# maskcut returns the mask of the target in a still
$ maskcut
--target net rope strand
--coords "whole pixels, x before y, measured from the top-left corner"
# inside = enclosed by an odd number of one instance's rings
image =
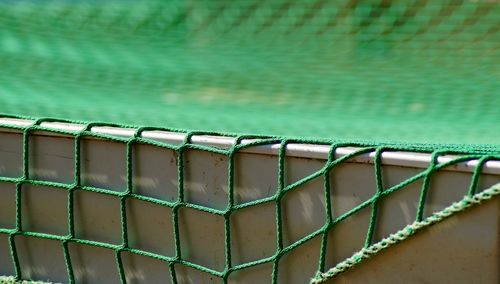
[[[15,218],[11,227],[0,227],[0,235],[6,235],[14,274],[12,280],[27,280],[20,257],[19,237],[48,239],[60,242],[69,283],[75,283],[75,247],[92,246],[112,250],[119,280],[125,284],[128,278],[123,256],[128,253],[162,261],[169,270],[171,283],[182,282],[175,267],[188,267],[219,278],[225,284],[237,271],[263,264],[272,265],[271,282],[279,282],[283,259],[291,252],[315,238],[320,239],[317,274],[312,281],[317,282],[333,277],[391,245],[410,237],[415,233],[473,205],[498,196],[497,186],[480,192],[480,177],[487,162],[500,160],[499,103],[500,5],[494,1],[402,0],[344,1],[308,0],[160,1],[152,0],[117,5],[117,1],[42,1],[29,1],[4,1],[0,3],[0,29],[3,33],[0,48],[0,112],[0,116],[32,120],[29,126],[0,125],[22,134],[22,174],[17,177],[0,176],[0,181],[14,185]],[[271,256],[238,264],[234,262],[231,231],[235,228],[231,217],[241,210],[265,204],[275,205],[276,250]],[[235,158],[248,146],[279,145],[275,195],[241,204],[235,201]],[[186,152],[196,150],[222,155],[227,159],[227,208],[217,209],[189,202],[186,196]],[[182,248],[181,213],[187,208],[222,217],[224,226],[224,268],[218,270],[190,261]],[[177,160],[176,200],[168,201],[139,194],[133,186],[136,145],[147,145],[174,152]],[[133,199],[171,209],[173,255],[155,253],[131,246],[127,208]],[[83,143],[87,138],[121,143],[126,149],[126,184],[123,192],[87,185],[82,176]],[[74,141],[74,181],[70,183],[51,182],[34,177],[30,171],[31,136],[40,131],[71,137]],[[285,215],[282,202],[286,196],[315,179],[322,179],[326,218],[322,227],[289,244],[284,242]],[[85,191],[119,200],[120,240],[117,244],[81,238],[76,232],[75,200]],[[30,231],[23,227],[26,186],[48,186],[67,193],[67,235],[59,235]],[[355,157],[369,154],[374,157],[375,195],[338,216],[334,215],[338,200],[333,196],[332,176],[339,167]],[[374,235],[379,222],[379,209],[385,198],[417,182],[422,182],[415,223],[375,244]],[[477,161],[465,199],[429,216],[427,201],[432,179],[442,168],[470,161]],[[330,268],[327,262],[329,251],[329,237],[343,221],[365,209],[370,211],[369,223],[360,252]],[[291,184],[287,184],[286,150],[289,143],[322,144],[330,147],[328,158],[321,169]],[[391,151],[426,153],[432,157],[427,169],[387,189],[383,177],[382,154]],[[191,140],[194,135],[214,135],[234,139],[234,144],[228,149],[198,145]],[[182,143],[173,145],[142,137],[143,131],[163,130],[186,135]],[[97,133],[91,129],[101,126],[126,128],[134,133],[126,138]],[[82,125],[81,130],[67,131],[44,127],[43,122],[62,122]],[[358,151],[339,157],[335,156],[338,147],[357,147]],[[456,156],[450,160],[440,159],[446,155]]]
[[[471,153],[466,150],[425,147],[421,145],[408,145],[404,146],[380,144],[363,144],[333,141],[322,145],[330,145],[330,150],[324,166],[317,171],[291,184],[285,182],[287,145],[291,143],[311,143],[310,140],[244,135],[237,136],[225,135],[233,138],[234,142],[230,148],[224,149],[192,143],[193,135],[213,135],[218,133],[193,131],[187,132],[182,143],[177,146],[141,137],[144,130],[178,131],[169,128],[134,127],[115,124],[110,125],[133,130],[133,134],[127,138],[92,132],[93,127],[109,125],[105,123],[85,123],[79,131],[69,131],[57,130],[43,126],[42,122],[55,122],[78,123],[74,121],[51,119],[35,119],[31,125],[25,126],[0,125],[22,133],[23,173],[19,178],[0,177],[1,182],[15,183],[15,193],[16,211],[14,228],[0,228],[0,234],[8,235],[10,252],[15,273],[14,280],[29,280],[24,277],[16,239],[21,236],[55,240],[60,242],[67,272],[68,282],[75,283],[75,274],[72,260],[74,256],[70,247],[74,245],[87,245],[109,249],[114,251],[117,272],[121,282],[126,284],[126,274],[122,258],[123,253],[132,253],[163,261],[170,272],[171,282],[180,283],[175,267],[180,265],[192,268],[220,278],[226,284],[231,274],[239,270],[266,263],[272,263],[272,283],[279,283],[280,260],[290,252],[316,237],[322,238],[318,261],[318,272],[313,281],[317,282],[336,275],[375,254],[382,249],[409,237],[422,228],[434,224],[455,213],[465,210],[474,204],[496,197],[500,190],[498,186],[478,192],[479,177],[485,164],[489,161],[500,160],[500,155],[490,149]],[[242,209],[260,205],[273,202],[276,206],[276,230],[277,236],[276,251],[272,256],[236,265],[232,263],[231,230],[231,215]],[[181,247],[181,233],[179,229],[179,211],[183,208],[189,208],[224,217],[224,234],[225,262],[224,269],[220,271],[187,260]],[[228,158],[227,176],[228,192],[227,207],[223,210],[211,208],[185,201],[185,154],[191,149],[222,155]],[[275,194],[270,197],[235,205],[234,179],[235,175],[235,158],[241,150],[254,146],[279,144],[278,163],[278,188]],[[134,145],[146,144],[175,152],[177,157],[178,196],[176,201],[170,202],[144,196],[135,192],[133,179]],[[172,210],[173,237],[176,254],[168,256],[136,248],[130,247],[128,242],[127,209],[127,200],[133,198],[167,207]],[[283,226],[284,218],[281,205],[283,198],[291,192],[316,178],[323,178],[323,191],[326,202],[325,209],[327,215],[324,225],[317,230],[288,245],[283,243]],[[75,233],[74,198],[77,191],[92,192],[117,198],[120,202],[121,240],[118,244],[79,238]],[[66,190],[68,195],[68,235],[58,235],[24,230],[22,207],[23,189],[25,185],[42,185]],[[98,188],[86,185],[82,177],[82,142],[89,138],[117,142],[126,146],[126,178],[125,191],[119,192],[104,188]],[[73,137],[74,141],[74,181],[70,184],[34,179],[30,173],[30,142],[33,134],[40,131]],[[372,197],[339,216],[333,216],[331,185],[331,175],[337,167],[356,157],[373,153],[376,190]],[[417,219],[401,231],[377,243],[372,243],[374,231],[378,220],[377,204],[390,195],[417,181],[422,181],[421,196],[419,201]],[[477,161],[477,165],[473,173],[467,195],[464,199],[441,211],[425,217],[425,205],[431,177],[436,172],[446,167],[469,161]],[[325,258],[328,253],[327,248],[328,234],[335,230],[335,225],[363,209],[371,208],[370,222],[367,231],[365,244],[361,251],[330,269],[325,265]],[[425,170],[389,188],[384,188],[382,176],[382,154],[389,151],[401,151],[431,154],[431,162]],[[360,149],[349,154],[337,157],[336,150],[340,147],[356,147]],[[453,155],[451,159],[439,160],[443,155]]]
[[[319,272],[311,281],[311,283],[322,283],[327,280],[333,278],[341,273],[350,269],[379,253],[379,252],[399,243],[428,227],[443,221],[450,217],[451,217],[458,213],[463,212],[472,207],[497,197],[500,195],[500,183],[471,196],[469,195],[465,196],[462,200],[456,202],[442,210],[434,213],[420,221],[416,221],[397,232],[389,236],[374,244],[364,248],[338,264],[324,273]]]

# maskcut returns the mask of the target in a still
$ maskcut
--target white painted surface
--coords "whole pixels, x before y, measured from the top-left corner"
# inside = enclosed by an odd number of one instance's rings
[[[433,252],[447,256],[448,262],[439,262],[444,271],[481,262],[487,252],[491,265],[480,266],[489,281],[498,282],[498,274],[491,270],[500,267],[499,233],[498,206],[470,222],[450,222],[455,231],[446,235],[446,245],[436,247]],[[237,265],[273,255],[276,249],[276,202],[267,203],[238,210],[231,217],[231,240],[233,264]],[[179,211],[180,241],[182,258],[218,271],[225,269],[223,217],[182,207]],[[186,201],[223,211],[227,205],[227,160],[226,156],[195,150],[187,150],[185,158],[185,176],[184,185]],[[272,196],[277,188],[279,144],[250,147],[236,155],[234,189],[236,205]],[[287,193],[282,201],[283,231],[284,246],[288,246],[320,228],[325,222],[325,199],[323,191],[323,179],[319,177]],[[134,148],[134,192],[173,203],[177,198],[177,158],[172,150],[142,145]],[[174,257],[172,213],[169,208],[138,200],[129,200],[127,204],[128,228],[131,247]],[[78,190],[75,194],[75,229],[77,237],[116,244],[121,242],[119,197]],[[82,143],[82,183],[123,193],[126,185],[125,144],[86,137]],[[331,200],[334,216],[338,216],[367,200],[375,193],[373,153],[351,158],[331,172]],[[73,183],[74,140],[69,136],[40,132],[32,136],[30,155],[30,176],[42,180]],[[65,236],[67,196],[63,190],[51,188],[23,188],[23,227]],[[21,265],[27,276],[43,280],[66,281],[65,270],[61,268],[62,247],[51,241],[23,237],[20,244]],[[417,182],[381,201],[375,236],[375,241],[396,231],[415,219],[416,210],[422,182]],[[466,192],[477,160],[442,169],[433,176],[425,215],[430,214],[461,198]],[[89,283],[114,283],[118,281],[113,251],[81,245],[71,244],[70,251],[77,281]],[[360,249],[366,237],[371,210],[367,208],[342,221],[328,236],[327,266],[331,266]],[[316,237],[292,251],[280,260],[279,283],[305,283],[317,269],[320,237]],[[325,164],[329,146],[289,144],[286,151],[285,170],[285,184],[289,185],[321,169]],[[430,155],[416,153],[384,152],[382,158],[384,183],[387,188],[421,172],[428,166]],[[123,255],[126,278],[130,283],[167,282],[168,266],[163,262],[128,253]],[[22,173],[22,133],[10,130],[0,130],[0,176],[19,177]],[[269,283],[272,264],[263,264],[236,272],[229,277],[229,283]],[[12,184],[0,184],[0,227],[13,227],[15,197]],[[220,279],[192,268],[176,265],[175,269],[180,283],[219,283]],[[480,182],[482,190],[500,181],[500,162],[486,163]],[[182,143],[184,134],[145,130],[143,137],[173,144]],[[231,137],[193,136],[192,143],[227,148],[235,142]],[[0,234],[0,274],[13,274],[8,250],[7,238]],[[99,126],[91,128],[94,132],[129,138],[135,130]],[[367,277],[372,274],[381,281],[393,279],[387,272],[377,272],[381,261],[360,272]],[[44,122],[43,127],[69,131],[80,131],[82,126],[62,123]],[[29,125],[29,121],[0,118],[0,123],[22,126]],[[352,153],[355,148],[338,148],[337,157]],[[46,269],[40,259],[49,259],[57,264]],[[465,254],[462,247],[464,234],[470,241]],[[419,238],[425,244],[436,239]],[[415,258],[415,266],[426,258]],[[438,162],[444,162],[452,157],[441,157]],[[438,280],[445,276],[435,274]]]

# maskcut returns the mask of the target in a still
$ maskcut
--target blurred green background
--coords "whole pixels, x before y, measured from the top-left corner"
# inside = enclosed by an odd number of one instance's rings
[[[200,130],[293,136],[348,140],[393,141],[419,143],[499,144],[500,134],[500,3],[496,1],[350,0],[346,1],[282,0],[261,1],[257,0],[177,0],[169,1],[0,1],[0,113],[110,122]]]

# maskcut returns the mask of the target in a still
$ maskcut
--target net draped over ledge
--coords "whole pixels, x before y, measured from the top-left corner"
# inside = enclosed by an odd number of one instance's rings
[[[182,265],[206,272],[226,282],[235,271],[264,263],[273,263],[272,281],[277,283],[281,257],[315,237],[322,236],[322,241],[316,282],[331,277],[392,243],[469,206],[498,196],[498,186],[479,192],[477,186],[485,162],[500,159],[500,93],[500,4],[494,1],[304,1],[297,0],[249,1],[178,1],[101,2],[95,1],[0,1],[0,114],[35,117],[35,124],[28,126],[1,126],[23,132],[23,176],[2,176],[0,180],[15,186],[15,227],[0,229],[0,234],[8,235],[10,252],[17,279],[24,279],[15,241],[20,236],[52,239],[61,242],[69,283],[75,281],[69,246],[86,244],[114,250],[119,277],[125,282],[122,254],[133,253],[161,260],[168,266],[172,282],[177,282],[175,266]],[[266,203],[276,204],[277,251],[270,257],[238,265],[231,262],[231,215],[239,210]],[[180,245],[178,210],[189,208],[224,217],[226,267],[220,271],[185,260]],[[233,191],[234,157],[246,146],[280,143],[277,190],[275,194],[267,198],[243,204],[235,204]],[[228,207],[221,211],[186,201],[184,197],[184,153],[188,148],[225,155],[228,159]],[[177,201],[169,202],[141,195],[134,191],[132,152],[135,144],[146,144],[175,151],[178,162]],[[127,186],[122,193],[81,183],[80,143],[87,136],[127,144]],[[160,255],[129,246],[126,208],[128,199],[136,199],[171,208],[175,247],[174,255]],[[326,219],[323,228],[287,246],[282,241],[282,200],[287,193],[317,177],[323,178]],[[120,201],[122,241],[118,245],[84,239],[75,234],[73,199],[77,191],[89,191],[112,196]],[[373,169],[376,177],[376,192],[370,199],[340,216],[332,216],[330,174],[350,157],[375,152]],[[30,137],[36,130],[68,135],[74,139],[74,183],[68,184],[37,179],[30,176],[29,161]],[[57,235],[24,230],[21,204],[25,185],[51,186],[68,191],[68,235]],[[415,222],[380,245],[372,240],[377,221],[377,209],[382,199],[416,181],[424,181]],[[433,173],[444,167],[470,160],[479,160],[466,198],[436,215],[424,217],[427,193]],[[328,235],[338,223],[368,206],[373,211],[364,246],[357,255],[331,270],[325,264]],[[293,184],[284,183],[285,146],[293,142],[331,145],[329,159],[321,170]],[[390,188],[384,186],[381,171],[381,154],[386,151],[430,152],[433,160],[425,171]],[[142,131],[152,129],[179,131],[188,134],[181,145],[170,145],[141,137]],[[213,134],[235,137],[236,143],[228,150],[194,144],[190,139],[196,134]],[[103,120],[111,125],[136,129],[133,138],[119,138],[89,131]],[[82,131],[55,131],[40,124],[55,121],[85,121]],[[339,159],[333,156],[336,147],[357,146],[359,151]],[[455,160],[438,164],[438,157],[448,154],[458,155]],[[256,142],[248,144],[239,143],[246,138],[256,138]],[[133,127],[128,125],[145,125],[149,127]]]
[[[79,130],[72,131],[56,130],[42,126],[42,122],[74,122],[65,120],[35,119],[31,125],[25,126],[0,125],[0,127],[23,132],[23,150],[22,173],[21,177],[1,176],[0,182],[11,184],[15,190],[15,199],[6,202],[15,202],[15,220],[11,220],[14,227],[0,227],[0,233],[8,236],[9,247],[15,274],[14,279],[24,279],[16,241],[20,237],[49,239],[60,242],[63,257],[67,272],[67,278],[64,282],[75,283],[75,268],[71,259],[78,256],[69,247],[87,245],[113,250],[115,254],[117,272],[122,283],[126,283],[123,254],[131,253],[164,261],[170,272],[171,283],[179,283],[175,266],[187,266],[210,274],[227,284],[232,274],[243,269],[266,263],[272,263],[272,283],[278,283],[280,260],[290,252],[316,237],[321,237],[317,276],[310,275],[314,283],[326,280],[352,267],[387,247],[402,241],[424,228],[439,222],[470,207],[500,196],[500,185],[482,190],[478,188],[484,165],[489,161],[500,161],[500,155],[496,149],[483,149],[477,150],[454,148],[435,148],[431,146],[385,145],[329,142],[330,149],[327,161],[321,169],[291,184],[285,181],[286,146],[291,143],[316,143],[312,140],[257,136],[234,136],[235,142],[229,149],[200,145],[190,142],[193,135],[205,135],[224,134],[208,132],[188,132],[180,146],[144,138],[140,135],[146,130],[177,130],[145,127],[134,128],[130,126],[95,123],[87,123]],[[232,263],[232,239],[231,216],[243,209],[264,204],[274,204],[276,209],[276,252],[271,256],[239,264]],[[225,266],[223,270],[207,267],[187,259],[181,248],[182,233],[179,226],[182,216],[179,212],[188,208],[219,216],[224,219]],[[236,200],[237,193],[234,188],[235,168],[235,159],[241,150],[249,147],[279,143],[277,186],[276,192],[268,197],[242,203]],[[185,197],[186,152],[192,149],[227,156],[227,208],[217,209],[195,203]],[[177,163],[177,198],[173,202],[147,196],[136,190],[133,155],[137,145],[147,145],[175,151]],[[129,244],[129,224],[127,217],[127,208],[131,199],[171,208],[172,214],[162,218],[171,218],[173,235],[164,237],[174,240],[175,251],[170,255],[164,255],[137,248]],[[285,220],[282,207],[286,195],[317,178],[322,178],[325,207],[325,222],[322,227],[290,244],[284,245],[283,234]],[[97,138],[126,145],[126,188],[121,190],[91,186],[82,176],[82,141],[87,138]],[[82,238],[75,221],[75,201],[77,192],[91,192],[107,196],[120,202],[121,242],[116,244]],[[74,183],[56,182],[30,175],[30,146],[33,133],[41,131],[72,137],[74,144]],[[336,216],[332,207],[336,203],[333,199],[332,176],[337,168],[350,159],[368,153],[375,153],[373,167],[376,188],[373,196],[344,213]],[[40,232],[24,229],[26,223],[23,219],[23,196],[30,186],[43,186],[67,192],[66,214],[67,222],[67,234]],[[426,202],[432,178],[441,169],[469,161],[478,161],[471,178],[469,188],[464,198],[437,212],[426,214]],[[380,203],[386,198],[416,182],[422,182],[415,222],[379,241],[373,240],[378,221]],[[328,251],[329,236],[337,225],[368,207],[371,212],[365,243],[358,253],[333,267],[327,267],[325,261]],[[382,164],[382,153],[392,151],[405,151],[421,153],[431,153],[431,161],[427,169],[390,187],[384,184]],[[134,129],[134,134],[129,138],[112,136],[91,131],[92,127],[104,125]],[[336,158],[334,154],[338,147],[358,147],[353,153]],[[439,157],[452,154],[456,157],[446,162],[439,162]],[[254,142],[241,143],[245,139],[255,139]]]

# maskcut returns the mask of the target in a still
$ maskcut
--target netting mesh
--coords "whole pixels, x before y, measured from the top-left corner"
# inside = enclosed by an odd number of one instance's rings
[[[356,255],[334,272],[319,275],[316,282],[329,277],[354,265],[393,242],[406,238],[425,225],[437,222],[453,213],[464,210],[470,206],[495,197],[500,193],[499,187],[483,191],[477,191],[480,174],[486,162],[499,159],[498,151],[485,149],[475,151],[424,146],[383,145],[352,143],[329,143],[330,151],[326,163],[320,170],[291,184],[284,182],[286,148],[289,143],[317,143],[317,141],[284,139],[274,137],[252,136],[234,136],[235,142],[228,150],[191,143],[191,138],[195,135],[220,135],[219,133],[203,132],[187,132],[184,141],[179,145],[172,145],[145,138],[140,135],[146,130],[161,130],[174,131],[170,129],[146,128],[132,128],[135,134],[129,138],[116,137],[91,131],[93,126],[129,126],[94,123],[85,124],[81,131],[62,131],[42,126],[42,122],[53,122],[53,119],[37,119],[32,125],[22,126],[2,125],[2,127],[22,131],[23,135],[23,173],[21,177],[0,177],[1,182],[15,183],[15,228],[0,228],[0,234],[7,234],[16,279],[23,279],[23,273],[19,259],[16,240],[20,235],[59,241],[63,251],[68,281],[72,283],[76,280],[72,262],[73,256],[68,248],[69,244],[82,244],[109,249],[115,252],[116,265],[121,281],[125,283],[126,279],[122,261],[123,253],[128,252],[164,261],[170,272],[172,283],[178,283],[175,267],[179,265],[190,267],[212,275],[226,283],[231,274],[243,269],[265,263],[272,263],[272,282],[277,283],[280,267],[280,260],[289,253],[315,237],[321,237],[321,244],[318,262],[318,271],[323,272],[331,268],[324,265],[327,252],[328,236],[338,224],[365,208],[370,208],[371,216],[365,243],[360,255]],[[231,216],[244,208],[261,205],[267,203],[275,204],[277,241],[275,251],[272,256],[240,264],[232,263],[231,226]],[[186,253],[181,248],[181,239],[179,227],[179,211],[184,207],[224,217],[224,238],[225,260],[224,268],[221,272],[186,259]],[[241,204],[235,204],[234,176],[235,172],[235,158],[241,150],[253,146],[279,144],[278,165],[278,187],[276,193],[269,197]],[[185,199],[185,154],[191,148],[228,157],[227,176],[228,197],[226,209],[215,209],[190,202]],[[175,201],[169,202],[137,193],[134,181],[133,160],[134,145],[140,144],[151,145],[165,149],[173,150],[177,156],[178,196]],[[175,254],[168,256],[129,246],[127,207],[128,199],[135,199],[171,208]],[[107,188],[98,188],[90,186],[82,181],[81,158],[82,141],[90,137],[126,144],[126,191],[117,192]],[[323,179],[323,190],[325,202],[326,218],[322,227],[290,244],[285,245],[283,239],[283,227],[282,204],[285,196],[299,187],[318,177]],[[121,243],[115,244],[83,238],[75,233],[75,192],[86,191],[99,193],[119,199],[121,220]],[[74,138],[74,182],[70,184],[49,181],[32,177],[30,170],[30,136],[39,131],[68,135]],[[372,197],[339,216],[335,216],[332,209],[331,174],[340,165],[352,158],[367,153],[375,153],[373,166],[376,182],[376,192]],[[66,190],[68,195],[67,204],[67,234],[58,235],[26,230],[23,226],[22,202],[25,185],[39,185]],[[477,166],[472,176],[467,198],[435,215],[424,217],[424,210],[431,177],[440,169],[471,160],[477,160]],[[415,223],[391,239],[374,242],[373,237],[378,218],[378,205],[381,200],[397,191],[404,190],[408,185],[423,180]],[[381,157],[384,152],[395,150],[432,153],[431,162],[426,170],[391,187],[384,186],[381,163]],[[336,148],[347,146],[357,147],[358,151],[339,157],[335,156]],[[438,163],[438,157],[451,154],[456,155],[452,160]],[[241,143],[245,139],[256,139],[252,142]]]
[[[49,117],[228,132],[291,136],[433,143],[496,143],[500,137],[498,133],[499,75],[500,25],[498,1],[424,0],[387,1],[383,0],[303,1],[297,0],[249,1],[207,1],[189,0],[167,1],[4,1],[0,3],[0,63],[0,112],[30,116]]]
[[[380,200],[418,181],[423,181],[416,222],[425,225],[424,211],[430,178],[439,169],[470,160],[479,160],[467,196],[459,209],[497,195],[498,189],[476,193],[481,168],[488,160],[499,159],[500,79],[500,6],[497,1],[355,0],[332,1],[318,0],[227,1],[173,0],[169,1],[0,1],[0,112],[37,117],[57,117],[71,120],[105,121],[122,124],[147,125],[152,128],[134,128],[133,138],[121,138],[92,132],[90,128],[101,124],[89,123],[80,131],[56,131],[39,125],[51,119],[38,119],[33,125],[24,127],[2,126],[23,131],[23,169],[21,177],[0,177],[0,181],[15,185],[15,227],[0,228],[0,234],[7,235],[16,279],[24,279],[15,240],[22,236],[55,240],[61,244],[69,283],[76,281],[69,244],[83,244],[113,250],[121,282],[127,282],[121,256],[126,252],[161,260],[168,266],[172,282],[178,282],[175,266],[186,266],[209,274],[226,283],[234,272],[265,263],[272,263],[272,283],[278,282],[280,262],[287,254],[316,237],[322,239],[317,272],[325,272],[328,236],[338,224],[367,207],[372,211],[363,253],[344,263],[332,273],[318,274],[318,281],[363,260],[369,251],[377,251],[373,238]],[[277,189],[273,196],[243,204],[234,203],[234,159],[243,148],[272,143],[280,144]],[[240,210],[267,203],[275,204],[277,244],[272,256],[241,264],[232,262],[231,216]],[[228,207],[217,210],[185,200],[184,155],[189,148],[223,155],[228,158]],[[179,212],[184,207],[224,218],[225,269],[218,271],[186,259],[180,245]],[[134,189],[133,150],[136,144],[146,144],[174,151],[177,158],[177,200],[169,202],[142,195]],[[175,254],[167,256],[129,246],[127,203],[131,198],[172,209]],[[81,143],[87,136],[126,144],[127,189],[123,192],[89,186],[81,178]],[[290,244],[284,244],[282,206],[284,196],[317,177],[323,178],[326,220],[320,229]],[[120,200],[121,242],[114,244],[81,238],[75,234],[74,193],[91,191]],[[375,195],[342,215],[333,216],[330,174],[351,157],[375,152],[374,169],[377,189]],[[37,130],[72,136],[74,140],[74,181],[70,184],[41,180],[30,173],[30,137]],[[58,235],[29,231],[23,228],[23,187],[28,185],[48,186],[67,191],[68,234]],[[292,184],[284,182],[286,145],[292,143],[322,143],[332,147],[324,168]],[[385,187],[381,172],[381,156],[384,151],[431,152],[433,161],[424,172],[389,188]],[[185,131],[186,137],[181,145],[166,144],[141,137],[142,131],[161,129],[165,126],[177,129],[201,129],[207,132]],[[227,150],[194,144],[190,137],[199,134],[214,134],[233,137],[236,143]],[[335,149],[345,146],[359,147],[359,151],[340,158],[334,157]],[[438,164],[437,158],[446,154],[457,154],[457,159]],[[256,136],[230,135],[226,133],[252,133]],[[318,137],[314,139],[291,139],[282,137]],[[258,139],[251,143],[240,143],[247,138]]]

